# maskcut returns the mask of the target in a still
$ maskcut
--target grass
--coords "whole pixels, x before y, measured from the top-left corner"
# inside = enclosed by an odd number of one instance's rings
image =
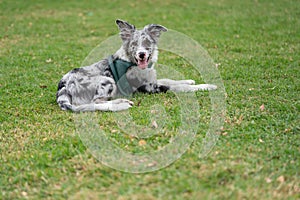
[[[300,199],[300,156],[299,97],[300,75],[299,71],[300,49],[300,2],[283,0],[275,1],[238,1],[234,0],[214,1],[122,1],[65,1],[9,1],[1,0],[0,5],[0,110],[0,199],[188,199]],[[123,173],[109,168],[97,161],[86,148],[76,132],[73,113],[60,111],[55,102],[56,85],[64,73],[78,66],[95,46],[108,37],[117,33],[117,29],[113,22],[117,18],[125,19],[141,27],[148,23],[159,23],[171,29],[184,33],[199,42],[209,53],[217,64],[223,79],[227,94],[227,111],[225,124],[216,146],[206,159],[197,159],[198,143],[205,133],[210,115],[208,92],[196,93],[200,107],[201,127],[191,148],[178,160],[169,167],[152,173],[140,174]],[[167,138],[161,137],[157,140],[151,138],[146,141],[146,149],[139,147],[139,138],[127,138],[120,135],[111,136],[122,147],[137,151],[146,151],[160,142],[164,143]],[[169,94],[151,95],[139,95],[133,99],[137,103],[140,99],[146,111],[153,101],[167,102],[166,109],[177,111],[171,104],[173,96]],[[105,130],[110,129],[112,113],[96,113],[107,120],[103,125]],[[201,81],[198,76],[189,72],[189,66],[177,70],[189,77]],[[184,60],[176,59],[170,60],[170,65],[184,64]],[[142,120],[138,123],[147,123],[147,119],[137,113],[134,116]],[[175,132],[170,124],[171,136]],[[136,112],[138,108],[133,108],[132,113]]]

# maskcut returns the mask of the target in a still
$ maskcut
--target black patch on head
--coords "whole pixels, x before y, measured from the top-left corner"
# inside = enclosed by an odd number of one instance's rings
[[[142,42],[142,46],[146,48],[152,47],[151,46],[151,41],[147,38],[145,38]]]

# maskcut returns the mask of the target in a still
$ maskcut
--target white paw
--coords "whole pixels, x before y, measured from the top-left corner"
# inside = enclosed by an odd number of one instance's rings
[[[208,90],[208,91],[212,90],[216,90],[217,88],[217,86],[216,85],[208,84],[200,84],[198,85],[192,85],[190,86],[194,92],[195,91],[201,90],[203,91]]]
[[[217,88],[217,86],[212,84],[204,84],[207,86],[207,90],[216,90]]]
[[[129,101],[127,102],[123,102],[116,104],[112,105],[110,109],[110,110],[114,112],[119,111],[126,110],[132,107],[133,103],[134,102]]]
[[[111,101],[113,105],[114,104],[127,103],[129,103],[131,105],[135,104],[131,101],[127,99],[116,99]]]
[[[193,85],[195,85],[195,81],[193,80],[184,80],[184,84]]]

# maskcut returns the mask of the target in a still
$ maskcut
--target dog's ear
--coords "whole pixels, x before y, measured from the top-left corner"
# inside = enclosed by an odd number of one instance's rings
[[[126,41],[130,39],[134,31],[136,30],[134,25],[132,25],[125,21],[118,19],[116,21],[117,26],[118,25],[120,32],[121,39],[124,41]]]
[[[159,37],[160,37],[161,33],[162,32],[166,32],[167,30],[168,29],[163,26],[156,24],[150,24],[146,26],[145,25],[144,29],[146,32],[147,33],[156,41],[154,42],[157,42]]]

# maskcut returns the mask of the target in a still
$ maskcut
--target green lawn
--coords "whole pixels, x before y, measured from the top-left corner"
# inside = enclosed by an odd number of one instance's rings
[[[0,0],[0,163],[0,199],[178,199],[300,199],[300,193],[300,54],[300,2],[295,0],[255,0],[251,1],[225,0],[157,1],[24,1]],[[200,43],[208,52],[217,64],[227,92],[225,123],[216,146],[206,158],[198,158],[199,144],[205,135],[210,117],[210,100],[207,92],[197,92],[196,97],[199,104],[199,128],[196,139],[188,151],[178,160],[168,167],[154,172],[142,174],[125,173],[107,167],[93,157],[79,137],[74,123],[76,119],[72,113],[60,111],[55,101],[57,84],[61,77],[70,70],[79,66],[92,49],[108,37],[119,33],[113,21],[118,18],[127,20],[139,27],[152,23],[158,23],[187,35]],[[171,123],[162,135],[148,138],[142,146],[138,137],[129,138],[113,130],[117,126],[113,120],[113,113],[93,113],[103,119],[101,127],[113,141],[123,148],[134,152],[145,151],[165,144],[169,138],[176,133],[176,124],[179,119],[172,119],[175,129]],[[138,95],[132,98],[135,104],[131,111],[134,119],[141,124],[146,123],[149,118],[138,111],[145,110],[154,102],[162,102],[168,112],[173,113],[178,112],[176,101],[172,93],[153,95]],[[161,61],[167,62],[186,77],[194,79],[198,82],[203,81],[186,61],[173,55],[162,52]]]

